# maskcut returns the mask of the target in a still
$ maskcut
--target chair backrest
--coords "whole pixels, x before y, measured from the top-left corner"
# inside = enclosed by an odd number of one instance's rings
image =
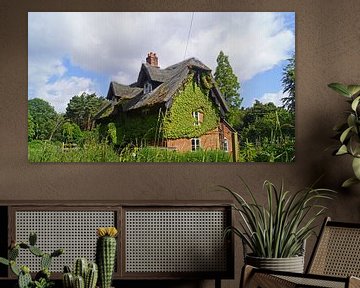
[[[307,273],[322,275],[337,276],[353,276],[360,277],[360,223],[347,223],[331,221],[331,218],[326,218],[322,228],[312,256],[307,269]]]

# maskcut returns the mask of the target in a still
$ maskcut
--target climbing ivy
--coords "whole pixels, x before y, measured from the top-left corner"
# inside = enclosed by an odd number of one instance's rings
[[[190,75],[189,79],[174,97],[173,102],[171,107],[164,117],[163,126],[164,137],[168,139],[187,138],[198,137],[211,130],[217,127],[219,119],[219,116],[216,107],[207,95],[208,91],[207,87],[200,87],[196,82],[194,78]],[[195,121],[192,113],[197,111],[203,113],[203,122],[199,125],[194,125]]]
[[[145,144],[149,142],[153,143],[162,140],[163,138],[168,139],[187,138],[198,137],[209,131],[214,129],[218,126],[219,116],[215,106],[208,96],[209,90],[213,85],[210,76],[206,74],[201,75],[201,86],[195,82],[194,74],[190,74],[187,80],[174,97],[172,105],[168,111],[163,111],[155,109],[146,114],[136,113],[124,115],[114,123],[102,124],[99,129],[101,135],[116,144],[120,145],[124,143]],[[194,125],[195,121],[193,116],[193,112],[199,112],[203,113],[203,122],[199,125]]]
[[[112,141],[112,143],[119,145],[126,143],[143,144],[149,141],[153,142],[155,139],[159,139],[159,131],[158,116],[155,112],[154,114],[150,114],[144,115],[137,114],[124,116],[116,122],[111,122],[107,124],[101,124],[99,128],[102,139],[106,138],[107,139]]]
[[[146,115],[129,115],[123,118],[123,120],[120,125],[119,124],[117,128],[118,140],[120,135],[124,142],[135,142],[133,141],[141,142],[154,141],[158,136],[158,115],[155,113],[150,113]]]

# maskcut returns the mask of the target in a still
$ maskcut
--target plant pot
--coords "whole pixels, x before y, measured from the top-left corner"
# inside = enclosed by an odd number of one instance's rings
[[[245,263],[252,266],[264,269],[266,269],[278,271],[282,271],[302,273],[304,272],[304,256],[298,256],[286,258],[269,258],[257,257],[249,255],[246,255],[245,259]]]

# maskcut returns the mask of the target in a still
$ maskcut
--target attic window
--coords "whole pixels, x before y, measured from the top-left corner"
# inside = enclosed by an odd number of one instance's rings
[[[145,94],[150,93],[152,91],[152,87],[151,83],[147,82],[145,82],[144,87],[144,91],[143,89],[144,93]]]
[[[196,111],[192,112],[192,113],[194,120],[194,126],[200,126],[202,124],[203,120],[203,113],[199,111]]]

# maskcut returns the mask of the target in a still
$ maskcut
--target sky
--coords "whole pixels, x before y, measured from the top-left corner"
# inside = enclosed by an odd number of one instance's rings
[[[241,85],[240,94],[243,99],[243,107],[250,107],[256,99],[264,103],[271,102],[280,107],[283,96],[281,82],[283,68],[295,50],[295,12],[134,12],[28,12],[28,99],[41,98],[49,102],[57,112],[65,112],[67,104],[72,97],[84,93],[95,93],[99,96],[106,96],[111,81],[127,84],[135,82],[141,66],[150,51],[158,54],[160,68],[164,68],[188,58],[196,57],[215,72],[217,55],[222,51],[229,56],[229,61]]]

